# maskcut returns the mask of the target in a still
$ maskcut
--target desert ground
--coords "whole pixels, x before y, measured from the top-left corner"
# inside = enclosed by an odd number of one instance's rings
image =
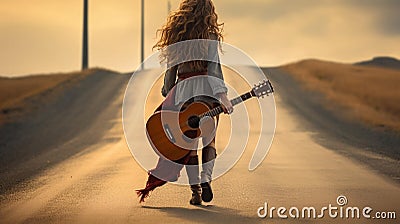
[[[316,60],[304,60],[297,63],[290,64],[283,67],[284,70],[291,74],[307,88],[324,94],[328,100],[326,106],[333,102],[331,109],[337,109],[338,106],[349,116],[371,125],[377,127],[400,131],[400,105],[398,104],[400,97],[400,91],[397,89],[400,82],[400,70],[386,67],[368,66],[355,65]]]
[[[257,210],[267,202],[269,206],[289,208],[295,206],[299,208],[313,206],[318,209],[330,204],[337,205],[337,196],[344,195],[348,200],[348,206],[369,207],[373,208],[372,216],[380,211],[395,211],[398,217],[400,204],[399,159],[395,157],[399,139],[390,133],[369,127],[370,123],[348,122],[348,116],[324,106],[323,101],[327,99],[307,88],[287,70],[275,67],[262,70],[275,86],[276,118],[276,131],[272,145],[266,158],[258,168],[250,172],[247,168],[253,151],[247,149],[235,166],[224,175],[213,181],[214,200],[201,206],[188,205],[191,194],[188,186],[168,184],[155,190],[145,203],[140,204],[134,190],[144,187],[148,173],[134,160],[125,140],[122,124],[122,105],[126,87],[131,75],[97,69],[55,80],[43,87],[37,87],[37,92],[22,96],[14,103],[1,104],[3,113],[0,129],[0,185],[0,223],[249,223],[394,223],[398,220],[329,218],[326,214],[322,219],[294,218],[281,219],[277,217],[261,219],[257,215]],[[228,115],[222,115],[222,121],[217,138],[217,147],[222,149],[231,133],[220,131],[230,123]],[[228,72],[224,75],[227,82],[240,88],[243,81]],[[147,112],[157,106],[161,97],[149,101]],[[15,117],[7,108],[14,104],[21,108]],[[144,75],[136,77],[136,82],[153,82]],[[239,124],[246,125],[247,119],[239,120]],[[28,77],[25,81],[29,84],[34,77]],[[138,90],[138,95],[146,92]]]

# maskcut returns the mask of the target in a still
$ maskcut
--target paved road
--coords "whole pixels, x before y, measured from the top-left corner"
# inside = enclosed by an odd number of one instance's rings
[[[21,183],[10,188],[1,195],[0,216],[0,223],[59,223],[234,223],[279,223],[283,222],[302,223],[343,223],[366,223],[366,219],[333,219],[328,217],[328,212],[323,219],[280,219],[275,212],[273,220],[257,218],[257,209],[267,201],[269,206],[290,208],[295,206],[301,209],[308,206],[313,206],[318,210],[325,206],[337,206],[336,198],[340,195],[345,195],[348,200],[348,206],[369,207],[373,208],[372,216],[377,211],[397,211],[398,217],[400,205],[400,187],[395,182],[364,165],[344,156],[331,149],[327,145],[318,143],[314,137],[316,133],[303,125],[299,117],[283,100],[278,91],[275,95],[277,110],[277,127],[275,137],[268,156],[255,171],[249,172],[248,167],[253,151],[247,149],[236,165],[227,173],[213,182],[215,197],[212,203],[197,207],[189,205],[190,191],[187,186],[168,184],[156,190],[144,204],[139,204],[133,190],[143,187],[147,174],[134,160],[124,139],[121,116],[121,106],[127,78],[125,76],[108,74],[89,77],[93,82],[82,82],[79,91],[85,97],[78,103],[72,98],[67,111],[77,116],[68,120],[53,120],[45,126],[61,136],[63,131],[58,128],[72,122],[80,123],[86,121],[82,130],[75,129],[75,135],[71,134],[69,139],[62,139],[51,147],[60,155],[66,155],[49,166],[38,169]],[[237,76],[225,74],[228,83],[246,88]],[[220,132],[217,141],[219,148],[227,144],[229,133]],[[42,162],[52,158],[52,154],[45,153],[29,160]],[[46,137],[38,135],[44,130],[32,128],[39,140],[46,144]],[[367,223],[395,223],[395,221],[372,219]],[[219,128],[229,126],[230,120],[225,115]],[[157,99],[151,97],[147,111],[156,105]],[[237,121],[247,125],[247,119]],[[79,148],[73,154],[66,151]],[[107,92],[107,96],[95,93]],[[10,174],[9,178],[17,178]]]

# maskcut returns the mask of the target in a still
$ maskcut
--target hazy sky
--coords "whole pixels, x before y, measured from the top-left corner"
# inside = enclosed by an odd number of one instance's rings
[[[261,66],[278,65],[306,58],[317,58],[334,61],[353,62],[381,55],[400,57],[400,1],[396,0],[248,0],[244,1],[234,0],[214,0],[221,21],[225,23],[225,42],[239,47],[252,57]],[[79,70],[81,66],[82,14],[83,0],[1,0],[0,9],[0,75],[25,75],[29,74]],[[109,68],[124,72],[134,70],[139,66],[140,8],[140,0],[89,0],[89,63],[91,67],[96,66]],[[152,53],[151,47],[155,43],[156,29],[164,24],[167,14],[167,0],[146,0],[145,10],[146,26],[146,57]],[[179,0],[171,0],[173,10],[178,6]]]

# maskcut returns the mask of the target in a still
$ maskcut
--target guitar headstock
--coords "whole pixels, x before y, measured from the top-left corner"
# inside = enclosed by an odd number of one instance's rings
[[[269,80],[264,80],[259,83],[260,84],[255,84],[251,92],[252,96],[260,97],[264,97],[266,95],[268,96],[269,94],[274,92],[274,91],[273,87]]]

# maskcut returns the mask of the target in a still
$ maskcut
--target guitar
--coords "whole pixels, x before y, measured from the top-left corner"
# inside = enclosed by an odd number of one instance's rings
[[[194,102],[189,105],[182,111],[175,111],[163,110],[155,112],[148,120],[146,124],[146,129],[147,137],[152,147],[158,155],[173,161],[179,160],[188,154],[190,150],[197,150],[197,143],[199,138],[211,139],[215,134],[215,124],[212,118],[213,117],[223,112],[222,105],[211,109],[203,103],[199,102]],[[265,80],[256,85],[250,91],[242,95],[231,100],[232,105],[234,106],[253,97],[263,97],[274,92],[272,85],[269,80]]]

